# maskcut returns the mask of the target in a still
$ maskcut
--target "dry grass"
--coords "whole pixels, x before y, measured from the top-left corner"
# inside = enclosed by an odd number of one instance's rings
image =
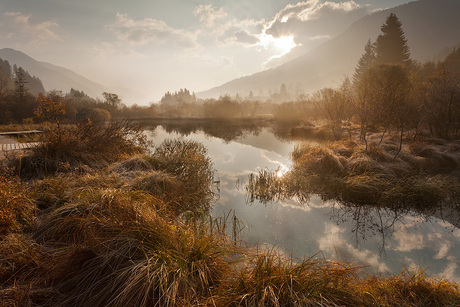
[[[179,140],[166,140],[154,149],[151,160],[153,164],[157,164],[157,167],[174,176],[183,184],[183,189],[179,192],[182,194],[181,199],[182,210],[185,211],[191,210],[196,211],[208,212],[213,201],[218,196],[216,192],[218,181],[216,181],[211,159],[207,156],[207,149],[200,143],[178,139]]]
[[[459,285],[441,279],[431,278],[425,275],[421,269],[410,270],[405,268],[400,275],[392,276],[376,276],[368,277],[365,281],[360,284],[360,291],[364,297],[368,307],[374,305],[383,306],[460,306],[460,298]]]
[[[24,230],[31,230],[29,229],[35,225],[36,208],[27,192],[25,187],[16,179],[11,177],[7,177],[0,175],[0,239],[4,236],[12,232],[20,232]]]
[[[91,168],[95,168],[99,169],[123,157],[146,151],[149,145],[141,127],[131,122],[124,121],[122,122],[112,122],[107,125],[100,123],[94,124],[90,122],[85,122],[81,123],[75,128],[66,129],[62,128],[55,128],[48,130],[41,141],[40,145],[33,148],[32,154],[22,157],[20,163],[15,163],[21,166],[17,173],[24,177],[41,177],[61,172],[79,171],[84,172]]]
[[[324,199],[335,199],[349,204],[382,206],[394,208],[409,208],[417,210],[424,210],[445,205],[457,205],[460,200],[460,179],[455,175],[460,167],[459,145],[455,143],[429,144],[416,143],[403,147],[403,151],[395,157],[396,148],[394,143],[385,143],[380,146],[371,143],[367,151],[361,146],[352,142],[337,142],[329,145],[302,145],[297,147],[292,154],[293,168],[282,179],[278,179],[270,172],[262,171],[256,177],[251,177],[247,189],[250,200],[258,199],[265,202],[282,198],[291,198],[295,196],[301,200],[308,200],[308,196],[313,193],[318,194]]]
[[[357,306],[361,303],[353,284],[356,279],[358,268],[353,266],[339,263],[309,259],[296,263],[272,251],[264,251],[251,254],[249,260],[242,270],[230,281],[220,298],[223,306]]]
[[[158,146],[152,156],[135,156],[118,162],[100,170],[87,173],[65,173],[25,182],[2,177],[0,194],[5,217],[12,217],[0,240],[0,306],[297,306],[457,306],[460,296],[457,284],[429,278],[422,274],[405,272],[397,276],[365,276],[357,266],[314,258],[298,261],[279,255],[272,251],[259,251],[246,248],[238,239],[237,217],[212,218],[206,213],[214,198],[213,187],[214,177],[210,162],[203,147],[195,143],[169,141]],[[371,175],[364,181],[362,170],[378,170],[370,160],[357,167],[354,182],[344,176],[349,168],[351,157],[356,158],[358,154],[347,149],[348,157],[336,155],[335,149],[315,150],[311,157],[298,155],[299,170],[323,172],[316,175],[317,182],[336,177],[335,187],[353,186],[355,191],[366,191],[368,186],[376,186]],[[313,182],[309,176],[290,177],[294,185],[287,185],[271,173],[266,171],[266,184],[271,190],[259,191],[275,195],[290,187],[289,194],[299,197],[309,197],[297,188]],[[421,183],[407,183],[412,187],[419,186],[426,193],[438,196],[438,188],[455,190],[451,182],[431,177],[432,181],[420,179]],[[232,236],[227,236],[227,227],[232,228]]]

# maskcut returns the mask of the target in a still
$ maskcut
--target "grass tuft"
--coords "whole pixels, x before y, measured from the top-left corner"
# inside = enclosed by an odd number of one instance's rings
[[[338,306],[355,306],[361,304],[352,285],[358,268],[339,263],[309,259],[297,263],[280,255],[273,251],[263,251],[252,256],[241,272],[226,285],[226,290],[221,298],[224,306],[313,306],[317,305]]]
[[[106,166],[110,163],[116,161],[125,156],[144,152],[147,150],[149,143],[146,139],[142,129],[139,125],[126,121],[120,122],[112,122],[107,125],[100,123],[82,122],[75,128],[66,129],[62,128],[56,128],[48,130],[44,135],[43,139],[39,145],[33,148],[32,154],[22,157],[20,164],[21,166],[17,173],[24,177],[40,177],[61,172],[80,171],[86,171],[90,168],[101,168]]]
[[[9,233],[14,232],[18,232],[30,230],[35,224],[37,211],[33,201],[28,194],[26,189],[15,177],[7,177],[0,175],[0,239]]]
[[[335,199],[351,205],[371,205],[380,207],[401,208],[419,210],[425,210],[449,204],[458,204],[460,200],[460,182],[455,172],[460,166],[458,152],[453,151],[458,147],[450,144],[446,145],[414,144],[404,147],[402,152],[395,158],[393,144],[386,144],[378,146],[371,142],[368,150],[354,143],[337,142],[329,145],[303,145],[296,147],[292,155],[293,167],[283,178],[274,180],[274,175],[266,171],[259,172],[258,176],[251,176],[249,182],[247,190],[250,200],[259,199],[265,202],[298,196],[298,199],[308,201],[308,195],[313,193],[318,194],[324,199]]]

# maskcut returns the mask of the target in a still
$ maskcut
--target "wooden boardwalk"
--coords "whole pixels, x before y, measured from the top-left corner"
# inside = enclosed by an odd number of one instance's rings
[[[1,133],[0,136],[0,157],[4,156],[4,154],[11,151],[29,149],[34,147],[38,145],[39,144],[38,142],[22,143],[18,142],[18,141],[13,139],[6,136],[5,135],[6,133]],[[10,135],[16,133],[8,133]]]
[[[19,143],[19,142],[17,143],[1,144],[1,151],[8,151],[25,149],[29,149],[34,147],[38,145],[40,143],[36,142],[24,143]]]
[[[39,133],[43,133],[43,131],[39,130],[30,130],[28,131],[20,131],[4,132],[0,132],[0,136],[17,135],[34,134]]]

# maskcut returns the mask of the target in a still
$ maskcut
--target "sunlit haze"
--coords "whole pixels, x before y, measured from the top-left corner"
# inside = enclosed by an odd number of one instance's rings
[[[334,1],[309,0],[302,2],[283,0],[228,1],[218,0],[196,1],[180,0],[169,1],[141,0],[133,2],[117,0],[83,0],[79,1],[61,0],[0,0],[0,48],[13,48],[23,52],[37,60],[68,68],[107,87],[111,91],[120,95],[127,104],[137,103],[143,105],[160,99],[165,92],[186,88],[196,92],[203,91],[236,78],[255,73],[278,65],[304,53],[342,32],[353,22],[373,11],[403,4],[409,0],[378,0]]]

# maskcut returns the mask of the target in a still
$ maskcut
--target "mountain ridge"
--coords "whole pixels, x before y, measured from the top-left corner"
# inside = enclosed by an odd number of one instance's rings
[[[85,77],[80,75],[72,70],[49,63],[36,60],[23,52],[12,48],[4,48],[0,50],[0,58],[8,61],[11,65],[15,64],[22,67],[32,75],[34,75],[41,79],[44,87],[46,91],[55,90],[60,90],[64,92],[69,92],[71,88],[82,91],[92,97],[96,97],[101,96],[102,92],[109,91],[106,87]]]
[[[454,0],[419,0],[364,16],[350,25],[345,31],[330,40],[300,56],[276,67],[232,80],[221,85],[195,94],[201,98],[209,98],[227,94],[234,95],[238,93],[246,95],[251,91],[268,90],[273,89],[278,90],[282,82],[286,84],[291,93],[301,90],[310,93],[324,87],[336,87],[340,85],[346,75],[351,76],[358,61],[364,50],[364,46],[368,39],[375,41],[386,18],[391,13],[395,13],[400,20],[407,39],[412,58],[421,61],[430,60],[443,49],[450,47],[460,42],[460,19],[456,12],[460,11],[460,1]]]

